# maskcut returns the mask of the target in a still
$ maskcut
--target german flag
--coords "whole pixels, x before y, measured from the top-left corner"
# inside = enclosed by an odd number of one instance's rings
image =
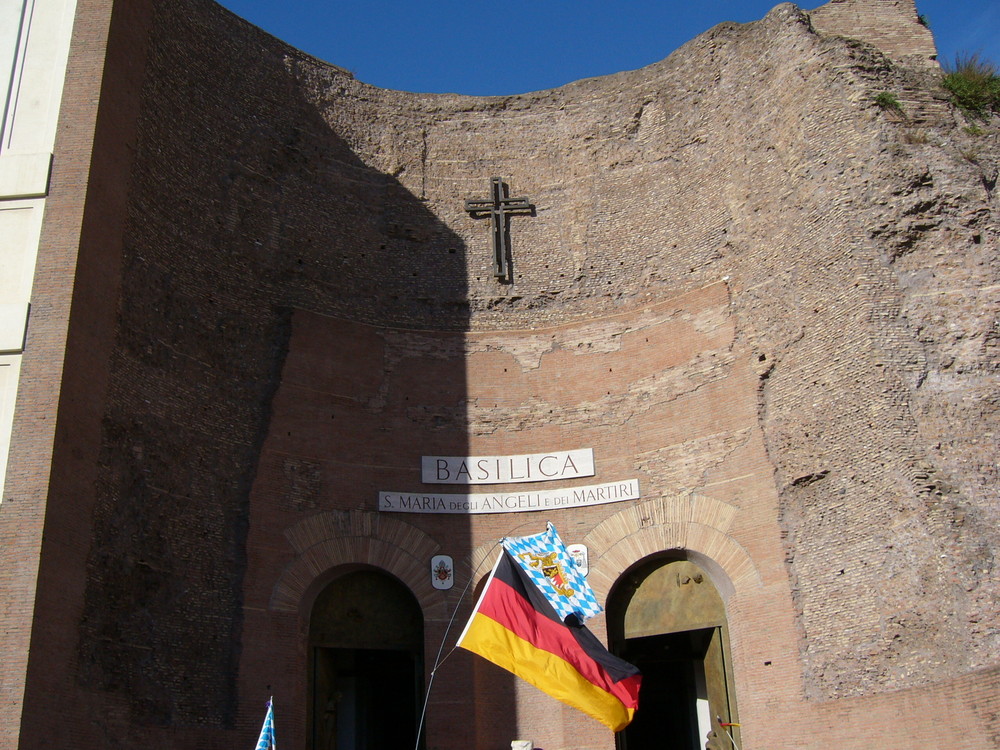
[[[598,639],[571,614],[565,622],[559,620],[552,606],[507,551],[502,551],[470,620],[456,645],[478,654],[521,678],[558,700],[589,715],[617,733],[630,723],[637,708],[641,676],[637,668],[608,652]]]

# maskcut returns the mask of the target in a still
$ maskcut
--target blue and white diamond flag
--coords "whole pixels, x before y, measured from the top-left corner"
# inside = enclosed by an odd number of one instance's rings
[[[256,750],[276,750],[276,746],[274,726],[273,703],[273,698],[268,701],[266,715],[256,747]]]
[[[554,526],[548,522],[546,532],[532,536],[502,539],[503,546],[520,564],[553,606],[559,617],[564,621],[571,614],[575,614],[581,622],[603,611],[593,591],[567,551]]]

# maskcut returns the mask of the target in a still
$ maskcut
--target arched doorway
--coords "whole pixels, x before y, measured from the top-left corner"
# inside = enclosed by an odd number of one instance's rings
[[[376,570],[359,570],[341,576],[326,586],[315,601],[310,619],[309,642],[311,657],[311,750],[397,750],[415,746],[423,682],[423,621],[421,608],[411,592],[395,578]]]
[[[662,557],[638,563],[621,577],[611,593],[607,606],[609,635],[613,651],[641,668],[643,681],[638,710],[632,724],[618,735],[619,750],[733,750],[733,740],[739,743],[738,727],[720,727],[719,719],[726,724],[737,723],[724,602],[708,576],[699,566],[688,560]]]

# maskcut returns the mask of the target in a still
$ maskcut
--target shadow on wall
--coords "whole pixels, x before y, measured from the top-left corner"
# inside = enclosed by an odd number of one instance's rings
[[[345,91],[349,77],[289,48],[208,1],[157,2],[149,45],[124,241],[123,280],[109,398],[105,413],[94,522],[79,643],[77,681],[85,688],[110,692],[127,702],[136,724],[226,729],[234,727],[239,703],[237,679],[243,642],[243,610],[251,491],[290,339],[290,310],[299,309],[376,326],[463,330],[467,317],[464,244],[395,178],[371,166],[357,154],[382,124],[374,104]],[[455,367],[449,386],[463,404],[463,371]],[[304,727],[285,730],[295,745]]]

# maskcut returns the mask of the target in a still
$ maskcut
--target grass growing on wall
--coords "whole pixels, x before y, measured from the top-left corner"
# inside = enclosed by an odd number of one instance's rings
[[[950,93],[952,101],[968,118],[985,119],[992,113],[1000,114],[1000,76],[997,65],[991,61],[980,57],[978,53],[957,55],[953,65],[945,66],[945,75],[942,81],[944,88]]]
[[[886,91],[882,91],[875,96],[873,100],[877,106],[884,110],[893,111],[899,114],[903,114],[902,106],[898,98],[894,93]]]

